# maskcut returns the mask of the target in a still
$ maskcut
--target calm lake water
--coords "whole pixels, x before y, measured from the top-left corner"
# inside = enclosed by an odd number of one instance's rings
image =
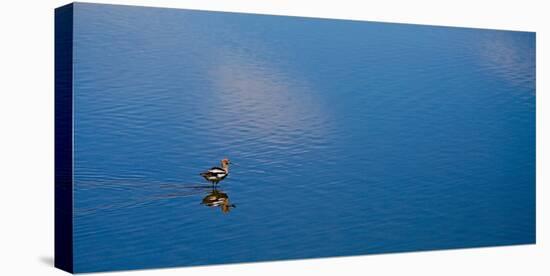
[[[535,33],[330,20],[84,4],[77,3],[74,12],[74,164],[74,251],[75,271],[80,272],[242,262],[535,243]],[[218,164],[223,157],[231,159],[230,175],[214,191],[198,173]],[[203,199],[212,194],[227,201],[226,207],[203,204]]]

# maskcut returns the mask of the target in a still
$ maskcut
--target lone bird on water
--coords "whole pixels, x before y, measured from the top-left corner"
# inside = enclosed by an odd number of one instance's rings
[[[202,176],[208,181],[214,184],[214,185],[219,183],[222,180],[229,174],[229,168],[230,160],[226,158],[222,160],[221,161],[221,167],[213,167],[210,169],[200,174]]]

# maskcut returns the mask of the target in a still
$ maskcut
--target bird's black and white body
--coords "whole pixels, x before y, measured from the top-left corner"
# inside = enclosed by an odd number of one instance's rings
[[[230,162],[228,159],[224,159],[222,160],[221,161],[221,167],[213,167],[210,169],[200,174],[202,176],[208,181],[214,183],[212,184],[216,184],[218,183],[226,177],[229,173],[229,166]]]

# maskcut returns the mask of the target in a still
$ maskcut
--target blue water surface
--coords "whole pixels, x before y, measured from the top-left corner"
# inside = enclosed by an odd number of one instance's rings
[[[76,3],[74,15],[74,270],[81,272],[258,261],[535,243],[535,33],[210,12]],[[231,159],[230,174],[214,190],[198,173],[215,165],[224,157]],[[203,205],[203,199],[213,193],[225,200],[225,207]]]

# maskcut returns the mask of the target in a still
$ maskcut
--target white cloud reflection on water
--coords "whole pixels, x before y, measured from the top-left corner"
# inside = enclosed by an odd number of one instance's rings
[[[212,131],[229,139],[239,140],[243,137],[247,137],[248,141],[244,141],[245,148],[240,150],[246,152],[246,144],[263,145],[265,155],[278,150],[297,155],[309,152],[315,147],[326,143],[325,139],[329,121],[321,102],[316,100],[313,88],[308,81],[297,75],[292,75],[278,67],[283,67],[280,62],[260,57],[257,52],[253,54],[242,49],[223,47],[218,50],[211,68],[209,77],[216,92],[213,100],[217,107],[213,109],[210,118],[216,118],[226,126]],[[244,145],[242,140],[239,144]]]
[[[525,88],[534,92],[535,84],[535,53],[534,49],[535,45],[535,35],[531,33],[522,33],[521,37],[513,33],[507,32],[493,31],[483,33],[479,37],[477,47],[477,51],[480,57],[479,61],[484,69],[494,75],[517,87]]]

